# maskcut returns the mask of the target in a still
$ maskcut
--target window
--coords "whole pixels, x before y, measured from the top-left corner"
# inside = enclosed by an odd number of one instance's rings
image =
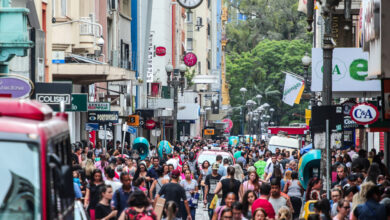
[[[67,0],[61,0],[61,16],[65,17],[66,15],[67,17]]]
[[[120,0],[120,13],[125,16],[129,18],[131,18],[131,0]]]
[[[120,56],[121,64],[121,68],[130,69],[130,61],[129,63],[130,57],[130,53],[129,44],[123,42],[123,40],[121,40],[121,58]]]
[[[0,185],[2,186],[0,190],[0,195],[3,195],[2,202],[2,207],[0,211],[0,219],[41,219],[41,203],[41,194],[40,190],[41,186],[40,175],[40,158],[39,149],[37,145],[31,143],[0,141],[0,149],[5,153],[0,155],[0,158],[2,162]]]
[[[188,23],[192,23],[193,21],[193,13],[191,11],[187,11],[187,15],[186,22]]]
[[[192,51],[193,49],[193,39],[191,38],[187,38],[187,51]]]

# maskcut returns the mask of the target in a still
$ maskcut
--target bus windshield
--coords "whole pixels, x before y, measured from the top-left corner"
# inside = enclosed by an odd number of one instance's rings
[[[37,145],[23,142],[14,142],[0,141],[0,162],[1,166],[0,171],[0,220],[7,219],[29,219],[33,220],[37,219],[41,219],[40,210],[40,180],[39,157],[39,150]]]

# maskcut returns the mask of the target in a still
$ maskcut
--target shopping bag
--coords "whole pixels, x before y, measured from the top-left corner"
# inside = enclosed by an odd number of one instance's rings
[[[211,209],[215,209],[215,208],[217,204],[218,199],[218,195],[214,195],[214,196],[210,204],[209,208]]]

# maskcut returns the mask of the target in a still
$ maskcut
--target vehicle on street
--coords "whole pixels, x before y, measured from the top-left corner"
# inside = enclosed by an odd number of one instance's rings
[[[200,168],[202,164],[206,159],[210,164],[211,165],[216,162],[216,159],[217,155],[220,155],[224,158],[222,159],[228,158],[229,162],[230,166],[231,165],[235,164],[235,160],[233,156],[230,152],[225,151],[216,149],[215,150],[211,149],[213,150],[203,150],[198,154],[197,161]]]
[[[281,150],[285,149],[288,151],[290,151],[290,153],[295,150],[299,150],[300,145],[299,140],[300,139],[286,137],[284,136],[272,136],[269,141],[268,145],[268,149],[273,153],[275,153],[276,148],[278,148]]]
[[[0,183],[1,187],[0,194],[1,207],[0,212],[0,219],[31,219],[36,220],[40,219],[44,220],[55,219],[74,219],[74,203],[75,201],[73,179],[71,165],[72,167],[70,140],[67,116],[65,113],[58,113],[55,117],[50,107],[35,101],[0,98],[0,143],[2,167],[0,171],[1,178]]]

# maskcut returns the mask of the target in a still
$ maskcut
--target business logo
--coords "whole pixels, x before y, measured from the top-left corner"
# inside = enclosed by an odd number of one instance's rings
[[[361,103],[352,107],[351,112],[350,110],[350,115],[352,119],[353,120],[358,124],[362,125],[371,124],[378,120],[379,114],[379,112],[377,108],[373,105],[369,103]]]
[[[69,94],[36,94],[36,98],[39,102],[47,104],[59,104],[62,102],[64,102],[65,105],[67,105],[71,104],[71,95]]]
[[[365,81],[365,79],[368,75],[368,61],[365,59],[356,59],[352,61],[348,68],[347,66],[342,60],[338,58],[334,58],[333,61],[334,61],[332,71],[332,80],[335,81],[339,81],[346,77],[348,73],[352,79],[359,81]],[[317,63],[316,68],[316,73],[318,77],[322,79],[323,77],[323,62],[321,61]]]

